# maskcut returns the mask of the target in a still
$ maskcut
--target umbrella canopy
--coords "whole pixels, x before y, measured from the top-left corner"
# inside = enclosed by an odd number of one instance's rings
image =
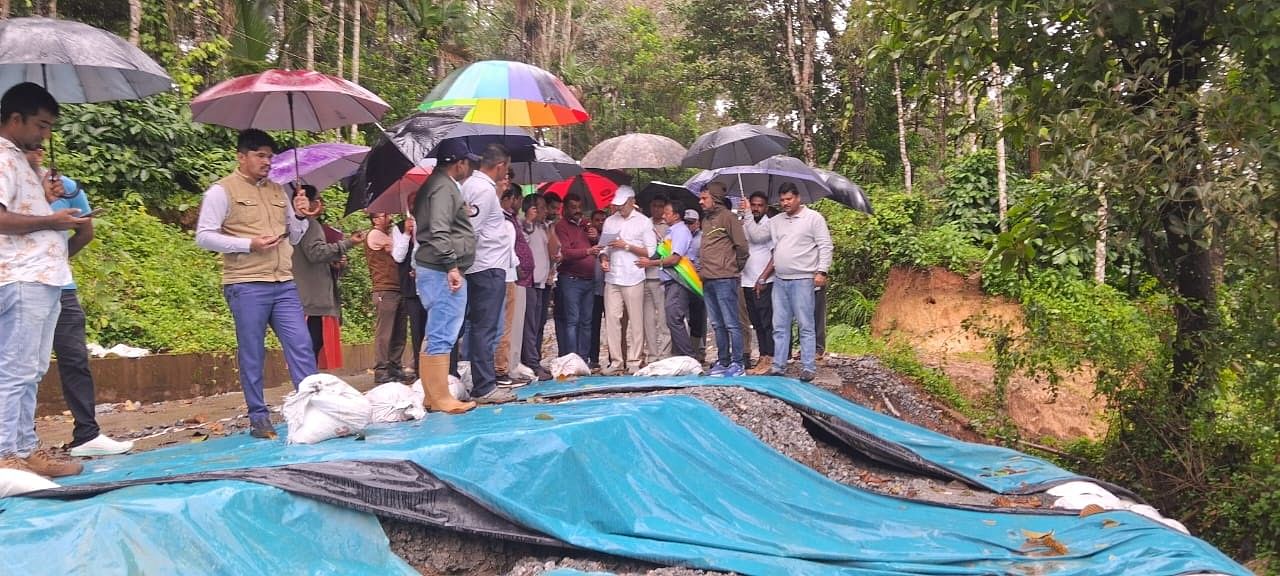
[[[376,95],[360,86],[344,79],[306,70],[268,70],[261,73],[237,77],[221,82],[198,95],[190,104],[194,121],[239,129],[322,131],[357,124],[372,123],[380,119],[390,106]]]
[[[631,177],[621,172],[593,169],[589,169],[578,175],[568,179],[543,185],[539,191],[545,194],[552,194],[563,200],[569,193],[576,193],[584,198],[584,214],[610,204],[619,185],[630,184]]]
[[[347,214],[364,208],[416,166],[424,168],[434,165],[430,160],[442,141],[453,138],[463,138],[472,150],[478,152],[490,143],[501,143],[514,150],[512,159],[531,158],[534,141],[524,130],[463,123],[462,118],[469,112],[467,107],[443,107],[415,114],[388,129],[376,145],[370,150],[348,189]]]
[[[590,116],[561,80],[549,72],[535,66],[518,62],[491,60],[473,63],[452,73],[426,96],[419,108],[424,111],[439,107],[464,105],[473,107],[465,118],[465,122],[509,126],[544,127],[572,125],[589,120]]]
[[[669,200],[679,200],[686,209],[699,209],[697,196],[688,189],[680,185],[666,183],[658,181],[652,181],[637,193],[637,206],[648,214],[650,205],[655,197],[660,194],[664,196]]]
[[[286,151],[273,158],[269,178],[282,185],[299,179],[322,190],[355,173],[369,151],[370,147],[341,143],[321,143]]]
[[[837,173],[822,169],[814,168],[815,172],[822,176],[831,191],[829,198],[852,209],[861,211],[868,214],[875,214],[872,207],[862,188],[847,178]]]
[[[412,208],[412,198],[425,182],[434,168],[435,160],[430,158],[426,162],[430,167],[415,167],[411,169],[372,201],[364,210],[369,213],[402,213],[409,212]]]
[[[604,140],[591,149],[582,159],[583,166],[589,168],[618,169],[637,169],[660,168],[679,166],[686,152],[685,148],[673,139],[661,135],[642,133],[630,133]]]
[[[116,35],[83,23],[37,17],[7,19],[0,22],[0,94],[17,84],[28,81],[43,85],[61,103],[81,103],[139,99],[171,89],[173,83],[166,71],[142,51]]]
[[[554,147],[549,146],[535,145],[533,149],[533,158],[528,161],[513,161],[511,168],[514,173],[513,182],[517,184],[536,184],[564,180],[582,173],[584,169],[573,158],[566,153]]]
[[[790,136],[776,130],[763,126],[741,123],[712,131],[702,135],[691,145],[681,163],[681,167],[714,169],[732,166],[750,165],[775,155],[784,154],[791,140]]]
[[[796,185],[802,202],[811,203],[828,196],[831,192],[822,176],[798,159],[786,156],[774,156],[749,166],[735,166],[702,172],[685,182],[685,187],[692,191],[700,191],[707,184],[713,181],[720,182],[726,185],[731,195],[748,196],[757,191],[767,192],[771,205],[778,202],[778,188],[784,183],[789,182]]]

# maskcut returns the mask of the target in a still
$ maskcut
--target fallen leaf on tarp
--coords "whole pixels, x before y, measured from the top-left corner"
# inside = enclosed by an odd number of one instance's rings
[[[1121,525],[1118,521],[1111,519],[1105,519],[1102,524],[1102,528],[1111,528]]]
[[[192,436],[190,442],[195,443],[207,441],[209,437],[206,432],[200,431],[196,431]]]
[[[998,523],[994,520],[990,520],[988,519],[981,521],[985,524],[990,526],[994,526]]]
[[[999,495],[992,499],[992,506],[1004,508],[1040,508],[1043,504],[1037,496],[1011,496]]]
[[[1087,517],[1096,514],[1100,513],[1105,512],[1104,508],[1097,504],[1093,504],[1091,503],[1086,506],[1080,511],[1079,516],[1082,517]]]
[[[540,412],[535,415],[533,419],[540,420],[549,421],[555,418],[549,414],[544,412]]]
[[[1044,555],[1055,556],[1059,556],[1068,554],[1068,548],[1063,544],[1055,539],[1052,531],[1042,533],[1022,529],[1022,533],[1027,540],[1024,544],[1024,547],[1038,548],[1043,547],[1048,549],[1051,553]]]
[[[859,472],[859,479],[870,484],[881,484],[890,481],[886,478],[878,476],[869,472]]]
[[[570,379],[568,375],[562,375],[555,376],[555,380],[561,382],[566,381]]]

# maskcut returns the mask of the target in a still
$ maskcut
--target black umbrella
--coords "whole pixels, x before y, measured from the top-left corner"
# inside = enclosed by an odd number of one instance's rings
[[[637,193],[637,206],[648,214],[650,204],[654,198],[660,194],[664,196],[669,200],[679,200],[687,208],[698,209],[698,197],[688,189],[680,185],[666,183],[658,181],[652,181]]]
[[[823,169],[815,168],[814,170],[822,176],[831,191],[829,198],[852,209],[861,211],[868,214],[875,214],[872,207],[862,188],[847,178],[837,173]]]
[[[514,173],[513,184],[537,184],[562,180],[581,174],[583,170],[579,163],[566,153],[554,147],[538,145],[533,148],[533,159],[528,161],[522,160],[513,160],[511,168]]]
[[[711,131],[702,135],[690,146],[681,163],[681,167],[713,169],[734,166],[752,165],[774,155],[785,154],[791,137],[779,131],[759,125],[741,123]]]
[[[463,123],[462,119],[471,108],[464,106],[437,108],[415,114],[384,131],[383,136],[367,155],[359,171],[347,182],[348,198],[346,209],[347,214],[364,208],[384,191],[396,183],[415,166],[429,168],[426,160],[432,157],[439,146],[446,139],[460,138],[465,140],[471,150],[478,152],[491,143],[501,143],[512,151],[513,161],[532,156],[533,139],[526,131],[516,128]]]
[[[0,94],[19,83],[32,82],[41,84],[61,103],[81,103],[139,99],[173,88],[172,80],[164,69],[141,50],[114,34],[83,23],[39,17],[0,20]]]

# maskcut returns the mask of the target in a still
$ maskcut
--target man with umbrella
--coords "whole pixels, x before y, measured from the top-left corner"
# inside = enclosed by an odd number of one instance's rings
[[[34,421],[37,386],[48,369],[63,287],[72,281],[66,238],[62,232],[88,224],[75,207],[53,212],[45,198],[48,193],[61,191],[60,179],[42,179],[30,168],[24,150],[38,148],[51,134],[51,128],[59,112],[59,104],[44,88],[32,83],[21,83],[8,90],[0,100],[0,468],[17,469],[51,477],[73,475],[82,472],[82,466],[76,462],[53,458],[47,451],[39,450]]]
[[[268,178],[275,147],[275,141],[262,130],[248,129],[240,132],[237,141],[237,170],[210,186],[201,203],[195,241],[199,247],[223,254],[223,291],[235,323],[238,348],[239,375],[249,412],[252,437],[271,439],[276,437],[263,394],[265,335],[268,324],[279,338],[294,387],[317,370],[310,337],[292,269],[293,249],[310,227],[310,219],[318,214],[301,187],[291,198],[284,188]]]

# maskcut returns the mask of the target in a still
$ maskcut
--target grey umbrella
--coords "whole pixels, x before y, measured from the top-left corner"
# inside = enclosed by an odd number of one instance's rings
[[[837,173],[823,169],[815,168],[815,172],[822,176],[831,191],[829,198],[852,209],[861,211],[868,214],[875,214],[872,207],[862,188],[847,178]]]
[[[690,146],[681,163],[682,167],[711,169],[754,164],[769,157],[785,153],[792,138],[782,132],[762,126],[742,123],[715,130],[702,135]]]
[[[83,23],[37,17],[0,20],[0,94],[17,84],[28,81],[43,85],[60,103],[79,103],[139,99],[171,89],[172,80],[164,69],[143,52],[116,35]]]
[[[780,185],[788,182],[795,185],[803,202],[811,203],[830,195],[831,191],[822,176],[799,159],[777,155],[748,166],[734,166],[713,170],[706,170],[685,182],[685,187],[690,190],[700,192],[705,185],[713,181],[725,184],[731,196],[748,196],[754,192],[761,191],[769,195],[770,204],[777,203]]]
[[[660,135],[644,133],[630,133],[604,140],[591,149],[582,159],[582,166],[588,168],[617,169],[644,169],[674,167],[679,165],[686,152],[685,148],[673,139]]]
[[[511,168],[514,172],[513,182],[517,184],[539,184],[545,182],[552,182],[567,179],[582,173],[584,168],[569,155],[555,147],[536,145],[533,149],[532,159],[528,161],[512,161]]]

